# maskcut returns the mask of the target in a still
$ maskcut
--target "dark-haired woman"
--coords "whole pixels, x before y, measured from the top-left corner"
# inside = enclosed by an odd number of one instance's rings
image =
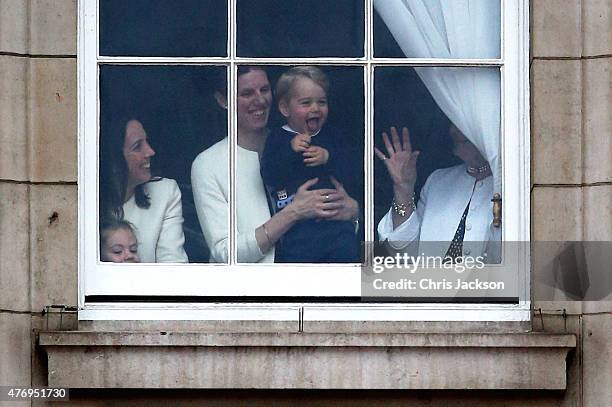
[[[188,258],[183,248],[184,241],[181,193],[175,180],[151,176],[151,158],[156,154],[149,144],[146,132],[141,122],[136,119],[120,120],[115,124],[116,128],[104,129],[101,144],[101,180],[100,184],[101,218],[110,217],[127,220],[134,225],[137,239],[139,243],[139,253],[141,262],[187,262]]]

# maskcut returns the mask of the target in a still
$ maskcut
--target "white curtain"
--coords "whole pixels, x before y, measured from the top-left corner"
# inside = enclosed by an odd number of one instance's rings
[[[500,1],[494,0],[374,0],[374,6],[405,55],[411,58],[470,58],[489,59],[498,58],[500,53]],[[442,111],[481,152],[490,164],[494,179],[494,192],[501,192],[500,127],[500,76],[498,68],[457,68],[426,67],[414,68]]]

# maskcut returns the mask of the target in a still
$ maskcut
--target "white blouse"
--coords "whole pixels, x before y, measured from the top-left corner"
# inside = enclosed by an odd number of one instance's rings
[[[379,221],[378,232],[381,241],[388,240],[394,249],[403,249],[413,242],[419,242],[419,254],[444,256],[456,232],[466,206],[470,203],[469,211],[466,218],[463,248],[463,254],[467,256],[480,256],[488,257],[490,262],[497,258],[499,245],[491,242],[501,242],[501,228],[497,228],[492,225],[493,217],[491,200],[493,193],[493,176],[478,181],[467,173],[465,163],[449,168],[436,170],[428,178],[422,190],[417,208],[408,219],[394,230],[390,211]],[[422,242],[440,242],[440,244],[424,243]]]
[[[211,253],[210,261],[227,263],[228,259],[229,229],[228,224],[229,198],[229,178],[228,139],[224,138],[197,156],[192,165],[191,176],[194,199],[198,217],[205,239]],[[236,160],[236,184],[237,257],[239,262],[252,263],[257,262],[274,263],[274,248],[265,253],[261,252],[255,237],[255,229],[270,219],[270,214],[264,186],[260,173],[259,153],[238,146]]]
[[[148,182],[144,186],[144,190],[150,199],[150,208],[141,208],[136,205],[134,194],[123,206],[125,220],[133,223],[138,243],[138,252],[141,262],[151,263],[170,262],[187,262],[188,258],[183,248],[184,242],[183,222],[181,198],[181,192],[175,180],[163,178],[157,181]]]

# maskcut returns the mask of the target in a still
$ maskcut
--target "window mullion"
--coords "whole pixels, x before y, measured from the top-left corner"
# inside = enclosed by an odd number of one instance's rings
[[[364,20],[365,27],[364,31],[365,35],[364,53],[367,60],[371,61],[373,57],[373,0],[365,0],[364,10],[365,12],[365,22]]]
[[[228,90],[228,140],[230,173],[229,182],[229,204],[230,206],[228,223],[229,227],[228,261],[231,266],[237,263],[237,238],[236,221],[237,217],[236,212],[236,159],[237,133],[237,116],[235,104],[237,99],[237,95],[236,82],[237,78],[236,55],[237,44],[236,37],[237,26],[236,15],[236,4],[237,0],[228,0],[228,28],[229,56],[230,60],[229,69],[227,73]]]
[[[374,210],[373,206],[374,200],[374,172],[373,165],[374,127],[374,96],[373,67],[372,63],[373,55],[373,4],[372,0],[366,0],[365,3],[365,55],[367,59],[364,74],[365,108],[364,117],[365,121],[364,154],[364,206],[363,210],[364,216],[364,241],[369,242],[374,241]],[[363,245],[364,255],[368,259],[368,245]]]
[[[374,133],[374,96],[373,65],[369,61],[365,67],[364,75],[365,107],[364,117],[365,121],[365,135],[364,139],[365,143],[364,150],[364,209],[364,238],[366,242],[370,242],[374,241],[374,167],[373,163],[374,151],[374,139],[376,136]],[[362,249],[367,250],[367,246],[364,245]]]

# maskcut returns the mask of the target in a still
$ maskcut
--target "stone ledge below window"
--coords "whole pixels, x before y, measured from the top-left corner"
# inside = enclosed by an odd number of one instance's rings
[[[48,359],[48,385],[54,387],[89,388],[235,388],[282,389],[548,389],[561,390],[566,388],[566,360],[568,353],[576,347],[575,335],[527,333],[521,334],[443,333],[392,334],[244,333],[132,332],[97,332],[72,331],[68,332],[40,332],[39,344],[46,351]]]

